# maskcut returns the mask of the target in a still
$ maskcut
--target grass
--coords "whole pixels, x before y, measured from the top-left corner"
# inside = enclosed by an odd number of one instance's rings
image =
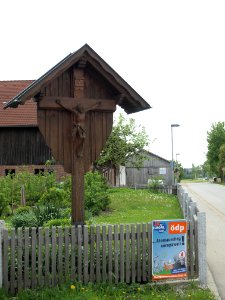
[[[94,284],[82,285],[78,283],[69,284],[54,288],[45,288],[34,290],[21,291],[16,297],[11,297],[0,291],[0,299],[5,300],[9,299],[14,300],[62,300],[60,299],[67,300],[77,299],[84,300],[126,300],[136,299],[143,300],[147,299],[172,300],[188,299],[209,300],[214,300],[216,299],[208,289],[202,289],[194,282],[182,287],[180,286],[176,286],[166,285],[156,286],[148,284],[143,285],[139,284],[133,284],[129,285],[125,284],[112,285],[108,284]]]
[[[111,203],[109,209],[98,216],[93,217],[90,221],[94,224],[113,224],[136,223],[141,223],[150,222],[155,219],[176,219],[183,218],[181,210],[176,196],[159,193],[150,192],[149,190],[136,190],[124,188],[116,188],[110,190],[110,195]]]
[[[163,285],[158,286],[147,284],[142,285],[140,284],[120,284],[116,285],[104,284],[93,284],[83,285],[79,283],[70,283],[62,286],[51,288],[45,288],[34,290],[20,291],[16,297],[11,297],[0,290],[0,300],[54,300],[70,300],[74,299],[87,300],[130,300],[135,299],[144,300],[150,299],[169,300],[184,299],[215,300],[216,298],[209,289],[203,289],[193,282],[183,286]],[[94,224],[139,223],[151,222],[154,219],[176,219],[183,218],[181,210],[176,196],[172,195],[168,195],[161,193],[154,193],[147,190],[133,190],[125,188],[116,188],[110,190],[110,196],[111,202],[109,210],[102,213],[98,216],[93,217],[90,221]]]

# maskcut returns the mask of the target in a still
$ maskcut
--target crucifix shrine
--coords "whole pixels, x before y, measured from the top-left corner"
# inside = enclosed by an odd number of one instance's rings
[[[16,107],[20,104],[24,104],[27,100],[32,99],[37,102],[37,114],[38,126],[40,131],[44,137],[46,144],[50,147],[54,159],[62,164],[66,172],[72,174],[72,224],[79,225],[84,223],[84,176],[86,172],[90,170],[93,163],[99,156],[111,132],[113,121],[113,113],[116,109],[116,105],[120,105],[128,114],[150,108],[150,105],[127,84],[93,49],[86,44],[77,51],[69,55],[38,79],[18,95],[6,104],[5,108],[10,107]]]

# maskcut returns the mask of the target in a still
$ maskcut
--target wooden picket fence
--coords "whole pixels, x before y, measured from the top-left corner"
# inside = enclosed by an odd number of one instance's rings
[[[152,266],[152,227],[151,222],[146,224],[106,225],[67,227],[38,228],[12,229],[9,230],[3,227],[0,231],[0,285],[7,291],[13,294],[22,289],[27,288],[33,288],[45,286],[54,286],[62,283],[69,282],[80,281],[84,283],[93,282],[104,282],[115,283],[124,282],[128,283],[141,282],[151,282]],[[199,265],[198,245],[199,231],[198,233],[199,222],[198,221],[189,226],[188,237],[188,256],[189,278],[197,278],[199,273]]]

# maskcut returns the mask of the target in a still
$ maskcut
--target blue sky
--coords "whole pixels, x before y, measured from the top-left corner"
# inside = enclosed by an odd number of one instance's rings
[[[178,158],[184,167],[191,167],[192,163],[198,165],[204,163],[207,150],[207,133],[214,122],[225,121],[225,91],[224,87],[225,77],[225,41],[224,37],[225,23],[225,1],[200,1],[196,0],[182,1],[122,0],[107,1],[101,0],[88,0],[84,1],[70,0],[59,1],[47,0],[9,0],[0,2],[1,19],[0,80],[37,79],[44,73],[68,54],[80,48],[86,42],[147,101],[153,109],[128,116],[135,118],[136,123],[144,126],[150,138],[150,151],[167,159],[171,160],[171,124],[176,123],[180,124],[180,128],[174,128],[174,158]]]

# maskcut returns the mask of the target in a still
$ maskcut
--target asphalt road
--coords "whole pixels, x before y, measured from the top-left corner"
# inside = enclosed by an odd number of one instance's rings
[[[197,202],[197,205],[200,211],[206,212],[207,252],[207,260],[209,268],[217,288],[219,294],[221,299],[225,300],[225,186],[219,185],[212,183],[205,182],[205,183],[187,183],[182,184],[183,188],[187,191],[192,200]]]

